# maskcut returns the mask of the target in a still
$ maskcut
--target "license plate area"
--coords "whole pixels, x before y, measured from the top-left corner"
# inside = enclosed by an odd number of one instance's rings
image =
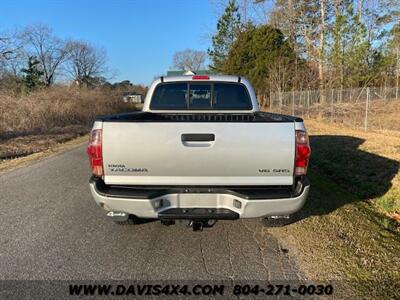
[[[159,219],[164,220],[175,220],[179,219],[194,220],[234,220],[239,218],[239,214],[231,210],[224,208],[171,208],[158,213]]]

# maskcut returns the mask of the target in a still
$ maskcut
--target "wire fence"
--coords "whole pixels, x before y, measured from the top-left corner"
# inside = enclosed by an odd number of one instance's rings
[[[306,118],[321,118],[333,122],[364,129],[365,130],[400,130],[400,124],[399,120],[400,112],[400,92],[399,88],[393,87],[367,87],[363,88],[343,89],[310,90],[285,92],[271,92],[267,110],[280,113],[299,116]]]

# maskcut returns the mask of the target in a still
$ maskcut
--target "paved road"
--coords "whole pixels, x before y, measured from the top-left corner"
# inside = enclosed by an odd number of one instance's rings
[[[115,224],[105,216],[105,212],[100,209],[91,198],[88,186],[89,171],[84,146],[20,169],[0,174],[0,279],[91,279],[168,279],[204,280],[295,279],[302,277],[291,256],[258,220],[221,221],[213,227],[202,232],[194,232],[182,225],[164,226],[157,222],[131,226],[123,226]]]

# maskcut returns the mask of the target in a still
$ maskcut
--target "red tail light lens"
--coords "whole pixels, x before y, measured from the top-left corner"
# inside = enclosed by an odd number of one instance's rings
[[[193,77],[192,75],[192,80],[209,80],[209,76],[205,75],[194,75]]]
[[[102,150],[102,130],[100,129],[95,129],[91,131],[89,142],[87,149],[87,152],[89,157],[90,165],[92,170],[92,174],[95,176],[100,177],[104,175],[103,169]]]
[[[307,133],[304,131],[296,131],[296,147],[295,168],[294,175],[297,176],[302,175],[306,175],[309,161],[309,158],[311,153],[311,149],[309,143],[309,139]]]

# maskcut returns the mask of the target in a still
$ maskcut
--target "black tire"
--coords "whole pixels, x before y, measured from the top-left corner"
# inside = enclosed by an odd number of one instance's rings
[[[175,225],[175,220],[162,220],[160,221],[162,225],[166,226],[170,226]]]
[[[267,227],[282,227],[291,224],[293,221],[292,217],[289,216],[289,218],[277,218],[265,217],[262,221],[263,225]]]
[[[135,223],[135,221],[134,220],[129,218],[128,220],[124,221],[113,221],[115,224],[123,226],[121,225],[134,225]]]
[[[130,215],[128,219],[129,220],[123,221],[112,221],[115,223],[119,225],[139,225],[154,222],[159,220],[157,219],[139,218],[134,215]]]

